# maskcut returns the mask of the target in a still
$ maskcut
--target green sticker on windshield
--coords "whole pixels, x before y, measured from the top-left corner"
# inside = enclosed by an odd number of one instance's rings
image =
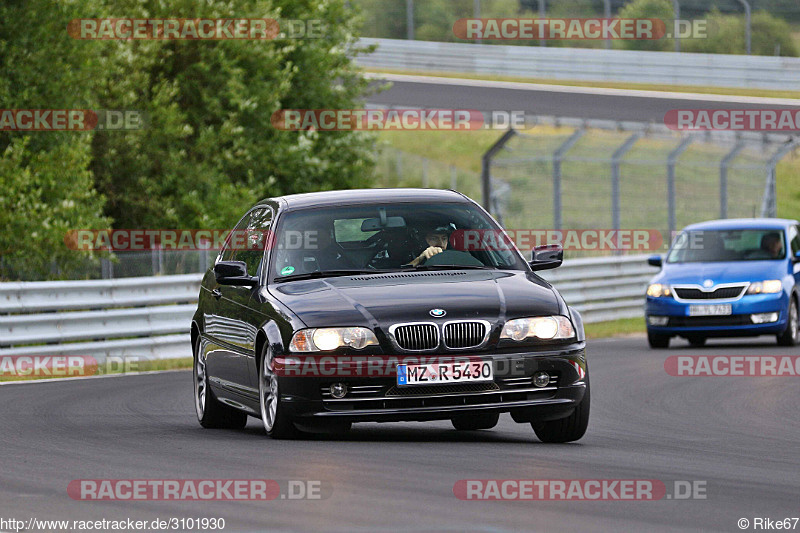
[[[281,275],[288,275],[293,273],[295,269],[293,266],[286,266],[280,271]]]

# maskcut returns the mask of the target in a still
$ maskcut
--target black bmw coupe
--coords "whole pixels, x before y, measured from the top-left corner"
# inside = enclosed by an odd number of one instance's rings
[[[496,222],[481,206],[458,192],[426,189],[374,189],[309,193],[266,199],[253,206],[238,223],[203,281],[191,327],[194,362],[194,393],[197,416],[202,427],[243,428],[249,415],[260,419],[271,438],[290,438],[317,431],[347,431],[354,422],[451,420],[457,430],[489,429],[497,424],[500,413],[509,413],[517,423],[530,423],[538,438],[546,442],[569,442],[583,437],[589,420],[590,390],[583,326],[579,313],[567,305],[557,291],[534,272],[561,265],[562,251],[557,245],[535,248],[528,263]]]

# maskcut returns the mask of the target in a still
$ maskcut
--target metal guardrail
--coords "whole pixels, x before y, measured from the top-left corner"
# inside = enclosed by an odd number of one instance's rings
[[[189,324],[196,306],[202,274],[130,278],[107,280],[36,282],[16,282],[0,284],[0,355],[89,355],[99,359],[109,356],[138,356],[155,359],[191,356]]]
[[[656,84],[754,88],[781,90],[796,90],[800,83],[800,58],[760,56],[612,50],[526,46],[491,45],[366,38],[361,38],[360,45],[379,45],[374,53],[356,56],[356,63],[363,67],[432,72],[454,72],[548,79],[650,83]]]
[[[191,356],[189,324],[196,305],[202,274],[173,276],[129,278],[114,280],[0,283],[0,356],[15,355],[90,355],[100,360],[108,356],[139,356],[155,359]],[[646,263],[646,255],[568,260],[558,269],[541,273],[558,288],[568,303],[581,311],[586,322],[641,316],[644,292],[648,280],[656,271]]]
[[[543,271],[539,274],[558,289],[568,304],[581,312],[584,322],[588,323],[625,318],[644,317],[643,309],[645,292],[649,280],[659,270],[647,264],[647,255],[633,255],[610,258],[587,258],[568,260],[558,269]]]

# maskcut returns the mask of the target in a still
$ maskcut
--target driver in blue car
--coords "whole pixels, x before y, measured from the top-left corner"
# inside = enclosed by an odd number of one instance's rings
[[[450,235],[454,229],[452,225],[440,225],[438,226],[429,226],[425,232],[425,240],[428,245],[428,247],[408,264],[415,267],[437,254],[442,252],[447,249]]]

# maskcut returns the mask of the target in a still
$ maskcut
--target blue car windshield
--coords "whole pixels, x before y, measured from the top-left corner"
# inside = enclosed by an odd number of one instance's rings
[[[730,230],[702,230],[686,231],[679,234],[674,243],[667,257],[667,263],[718,262],[762,260],[778,260],[786,258],[786,250],[784,232],[778,229],[734,229]]]

